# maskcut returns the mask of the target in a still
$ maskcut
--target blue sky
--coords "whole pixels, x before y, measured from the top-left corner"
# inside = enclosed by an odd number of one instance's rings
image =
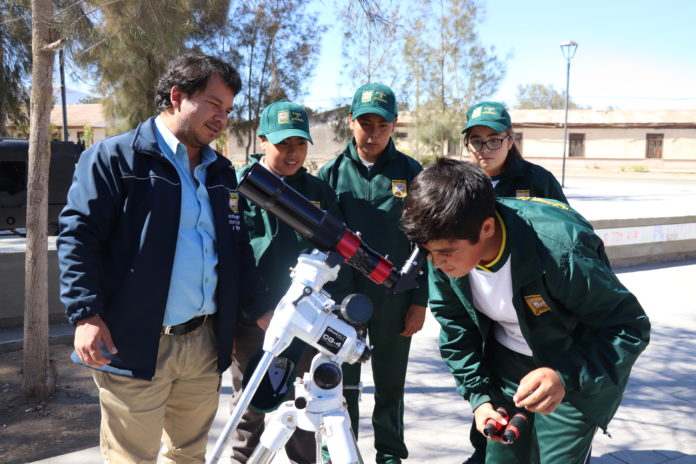
[[[506,76],[497,93],[489,98],[514,104],[517,86],[538,82],[553,85],[560,93],[565,91],[566,63],[559,45],[571,39],[580,45],[571,63],[570,96],[577,103],[597,109],[604,109],[610,106],[620,109],[696,109],[696,0],[484,0],[486,12],[478,31],[482,44],[494,47],[499,57],[511,56],[507,61]],[[322,41],[322,53],[307,95],[299,103],[318,109],[333,108],[337,102],[348,103],[354,90],[341,81],[341,27],[334,21],[336,0],[314,0],[314,5],[321,13],[321,22],[330,26]],[[84,89],[83,85],[68,82],[68,86]]]
[[[497,93],[490,98],[514,104],[517,86],[536,82],[553,85],[560,93],[565,89],[566,63],[559,46],[571,39],[579,44],[575,58],[571,61],[570,97],[578,103],[598,110],[611,106],[621,109],[696,109],[696,0],[487,0],[485,17],[478,30],[481,41],[485,46],[494,46],[499,57],[511,56],[507,62],[507,74]],[[315,108],[327,108],[338,98],[349,99],[353,90],[339,85],[342,63],[340,58],[341,28],[334,24],[324,37],[322,53],[309,93],[302,103]],[[331,2],[324,0],[322,10],[322,22],[331,24],[333,13]]]

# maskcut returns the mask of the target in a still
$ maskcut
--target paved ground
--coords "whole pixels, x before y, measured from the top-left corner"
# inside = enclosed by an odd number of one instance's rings
[[[692,354],[696,352],[696,288],[693,284],[696,273],[696,260],[653,267],[635,267],[619,271],[620,280],[636,294],[650,316],[653,328],[651,343],[636,365],[622,405],[609,428],[612,438],[598,434],[594,442],[593,462],[601,464],[653,464],[669,462],[677,464],[696,463],[696,364]],[[468,429],[471,419],[470,407],[454,391],[453,382],[437,352],[438,325],[429,315],[424,330],[414,338],[406,390],[406,440],[411,453],[409,463],[458,464],[469,454]],[[359,446],[366,462],[374,462],[369,414],[373,405],[373,389],[369,369],[365,369]],[[100,462],[97,448],[90,448],[83,451],[40,461],[41,464],[75,464]],[[211,433],[210,449],[220,434],[228,415],[230,390],[229,380],[226,376],[220,410]],[[278,464],[288,462],[280,455],[273,463]]]
[[[609,428],[612,438],[599,434],[594,441],[593,462],[603,464],[621,464],[696,463],[696,363],[693,358],[696,350],[696,260],[664,265],[627,268],[617,272],[624,284],[637,295],[651,319],[653,328],[651,343],[636,365],[623,402]],[[406,390],[406,440],[411,454],[409,463],[458,464],[472,451],[468,439],[471,411],[467,404],[455,393],[453,380],[446,371],[437,351],[438,324],[429,316],[423,331],[414,338]],[[590,219],[679,215],[696,215],[696,177],[683,180],[654,181],[641,179],[627,184],[595,177],[591,179],[567,178],[566,189],[572,205]],[[359,446],[366,463],[374,462],[373,440],[369,418],[373,403],[373,389],[369,369],[365,369]],[[41,464],[75,464],[100,462],[97,448],[90,448],[79,452],[40,461]],[[220,410],[211,433],[210,451],[228,416],[230,387],[228,377],[224,377]],[[275,464],[288,462],[282,455],[274,460]]]

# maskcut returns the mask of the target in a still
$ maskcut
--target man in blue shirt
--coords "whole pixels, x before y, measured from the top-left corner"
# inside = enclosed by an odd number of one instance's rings
[[[173,61],[157,84],[156,101],[160,114],[139,125],[135,130],[102,141],[84,152],[77,166],[65,209],[61,212],[58,250],[61,273],[61,294],[69,321],[76,326],[74,360],[91,367],[100,393],[102,456],[105,462],[156,463],[161,441],[165,460],[173,462],[204,462],[208,431],[217,410],[221,373],[230,366],[234,329],[240,313],[265,328],[270,318],[272,305],[256,267],[245,228],[238,210],[235,172],[230,163],[208,145],[224,131],[233,102],[242,85],[238,73],[225,62],[210,56],[186,55]]]

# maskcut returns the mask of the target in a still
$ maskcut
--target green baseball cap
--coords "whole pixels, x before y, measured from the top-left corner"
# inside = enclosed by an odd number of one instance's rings
[[[473,126],[486,126],[497,132],[504,132],[512,126],[511,118],[508,112],[502,103],[496,102],[481,102],[470,107],[466,113],[467,121],[466,126],[462,132],[463,133]]]
[[[309,131],[308,117],[303,107],[295,103],[283,100],[268,105],[261,114],[258,135],[266,137],[271,143],[276,144],[287,138],[295,136],[304,138],[313,144]]]
[[[364,114],[376,114],[382,117],[388,122],[392,123],[398,114],[395,95],[389,87],[380,83],[372,83],[361,86],[355,93],[350,110],[351,117],[355,119]]]

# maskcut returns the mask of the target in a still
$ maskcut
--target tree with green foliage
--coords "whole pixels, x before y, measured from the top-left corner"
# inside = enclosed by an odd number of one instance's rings
[[[28,81],[31,73],[31,6],[29,0],[0,0],[0,136],[8,136],[7,127],[9,122],[15,127],[26,127],[28,123],[27,112],[29,105]]]
[[[102,101],[110,133],[116,133],[131,129],[156,112],[154,100],[157,79],[164,72],[168,61],[186,52],[202,50],[215,40],[226,23],[229,0],[184,0],[173,2],[166,0],[87,0],[86,3],[93,9],[91,15],[94,27],[91,43],[75,53],[74,58],[78,66],[97,77],[98,93],[103,96]]]
[[[425,150],[446,155],[455,152],[467,108],[472,104],[494,93],[503,77],[505,69],[504,62],[496,56],[494,47],[486,47],[481,43],[476,30],[476,24],[480,21],[484,11],[482,3],[477,0],[421,0],[410,7],[404,29],[404,61],[406,66],[417,79],[409,81],[414,85],[414,110],[417,120],[418,140],[425,145]]]
[[[282,98],[293,100],[299,99],[305,94],[318,58],[322,36],[326,27],[318,24],[318,15],[308,11],[309,0],[288,0],[281,2],[273,0],[263,0],[256,2],[239,2],[230,14],[228,47],[243,57],[237,64],[243,83],[242,91],[235,99],[230,131],[245,148],[246,158],[256,150],[258,119],[265,106]]]
[[[81,98],[78,102],[80,104],[97,104],[101,103],[101,98],[90,95]]]
[[[94,144],[94,134],[93,127],[90,125],[87,125],[83,126],[83,131],[80,140],[80,142],[84,143],[85,149],[93,144]]]
[[[552,85],[545,85],[538,82],[526,85],[518,85],[516,95],[517,103],[514,108],[521,109],[565,109],[565,94],[557,91]],[[581,108],[569,98],[568,105],[568,109],[577,109]]]
[[[420,152],[421,144],[426,152],[444,155],[456,151],[467,107],[494,93],[503,77],[505,68],[503,61],[496,56],[494,48],[482,45],[475,29],[484,12],[482,2],[478,0],[413,0],[388,5],[380,21],[349,13],[351,8],[343,9],[344,39],[343,47],[348,69],[353,69],[348,75],[355,85],[371,81],[381,81],[395,89],[401,111],[409,107],[412,111],[416,141],[416,153]]]

